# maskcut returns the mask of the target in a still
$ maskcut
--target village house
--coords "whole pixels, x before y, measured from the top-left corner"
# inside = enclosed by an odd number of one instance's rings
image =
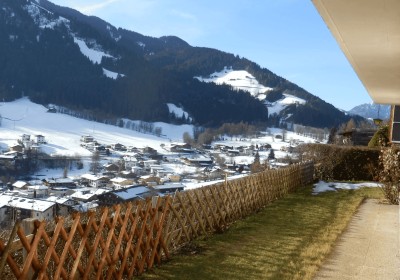
[[[80,141],[84,143],[87,143],[94,142],[94,137],[89,135],[84,135],[86,136],[81,136],[81,137]]]
[[[161,183],[161,178],[157,177],[158,176],[154,176],[146,175],[148,176],[144,176],[140,177],[140,180],[139,180],[141,184],[149,186],[153,186],[160,185]]]
[[[2,194],[0,197],[0,205],[5,205],[6,209],[5,214],[0,218],[10,221],[14,221],[18,218],[21,219],[30,218],[34,218],[40,220],[52,220],[55,215],[55,203],[53,202],[21,197]]]
[[[98,200],[100,205],[106,205],[108,206],[116,204],[124,203],[138,199],[142,200],[146,198],[158,195],[156,191],[144,186],[133,186],[129,188],[126,188],[105,193],[98,196]]]
[[[124,156],[123,158],[125,166],[126,171],[127,170],[129,170],[133,167],[137,166],[138,164],[138,159],[137,161],[136,157],[132,156]]]
[[[77,203],[73,200],[69,198],[55,196],[51,196],[46,198],[46,201],[48,201],[56,203],[56,215],[59,216],[66,216],[70,214],[73,209],[73,206]]]
[[[47,186],[41,185],[36,185],[32,186],[28,186],[27,190],[28,190],[29,197],[36,198],[41,198],[48,197],[49,195],[49,189]]]
[[[16,145],[13,145],[9,147],[10,151],[22,153],[23,151],[23,146],[19,144],[14,144]]]
[[[123,188],[125,187],[133,184],[133,180],[125,178],[118,177],[110,180],[111,184],[112,182],[112,187],[116,188],[117,189]]]
[[[116,172],[120,171],[120,168],[117,164],[113,163],[109,163],[104,165],[103,166],[104,170],[108,172]]]
[[[158,185],[153,187],[156,191],[163,194],[174,193],[177,191],[183,191],[185,186],[183,184],[179,183],[167,183],[169,184]]]
[[[46,144],[45,137],[42,135],[38,135],[34,136],[36,137],[36,144],[40,145],[41,144]]]
[[[87,202],[95,200],[97,200],[98,195],[99,195],[103,193],[108,192],[110,191],[106,189],[96,189],[86,188],[82,188],[80,189],[76,189],[74,193],[70,195],[70,198],[76,201],[83,202]]]
[[[134,166],[131,168],[131,172],[137,176],[141,176],[143,173],[143,168],[142,168],[138,166]]]
[[[59,197],[63,197],[69,195],[70,195],[75,192],[69,188],[65,187],[54,187],[49,190],[49,195]]]
[[[26,190],[30,184],[28,182],[22,181],[17,181],[12,184],[13,189],[16,188],[14,189],[23,190],[21,189]]]
[[[160,178],[165,176],[169,173],[160,165],[151,165],[150,168],[150,173]]]
[[[180,182],[181,180],[181,176],[178,174],[167,174],[167,178],[172,182]]]
[[[192,166],[204,166],[202,167],[208,166],[213,164],[213,160],[211,158],[207,157],[198,157],[194,158],[185,158],[183,159],[186,164]]]
[[[75,188],[76,186],[76,184],[72,179],[68,178],[54,178],[52,179],[44,179],[42,183],[50,188],[61,187],[71,188]]]
[[[81,182],[84,186],[86,184],[94,188],[98,188],[105,187],[109,181],[109,178],[106,176],[98,176],[91,174],[84,174],[82,175],[81,176]]]
[[[23,142],[27,142],[30,141],[30,135],[28,134],[23,134],[21,137],[21,141]]]

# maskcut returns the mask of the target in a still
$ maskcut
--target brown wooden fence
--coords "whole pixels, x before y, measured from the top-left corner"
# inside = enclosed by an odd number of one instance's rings
[[[172,196],[158,197],[145,201],[139,201],[97,210],[86,214],[76,213],[69,217],[57,217],[53,223],[35,220],[16,224],[8,240],[0,240],[0,280],[12,277],[20,279],[130,279],[168,258],[170,254],[188,242],[200,236],[223,230],[231,223],[256,211],[273,201],[298,188],[310,184],[313,179],[313,163],[308,162],[276,170],[269,170],[239,179],[183,192],[178,192]]]

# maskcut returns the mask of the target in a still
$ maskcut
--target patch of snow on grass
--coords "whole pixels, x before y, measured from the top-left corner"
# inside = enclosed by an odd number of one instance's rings
[[[318,183],[314,184],[313,193],[313,194],[317,194],[328,191],[335,191],[339,189],[350,190],[355,190],[364,187],[378,187],[381,185],[378,183],[373,182],[353,183],[329,182],[319,181]]]

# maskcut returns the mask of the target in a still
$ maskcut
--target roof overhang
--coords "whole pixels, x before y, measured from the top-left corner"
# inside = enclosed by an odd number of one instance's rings
[[[400,0],[311,0],[332,33],[350,63],[371,97],[375,103],[400,105]]]

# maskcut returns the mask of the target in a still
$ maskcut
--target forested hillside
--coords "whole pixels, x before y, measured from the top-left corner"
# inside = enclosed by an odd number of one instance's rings
[[[273,116],[274,123],[290,122],[319,127],[331,127],[350,120],[347,115],[296,85],[251,61],[232,54],[213,49],[191,46],[181,39],[173,36],[154,38],[131,31],[116,28],[99,18],[86,16],[72,9],[57,6],[45,0],[3,0],[0,5],[0,98],[4,100],[12,100],[28,95],[32,101],[44,104],[51,103],[77,110],[85,110],[100,119],[121,117],[149,121],[176,121],[176,116],[170,113],[166,103],[176,104],[190,114],[191,119],[180,120],[204,126],[218,126],[224,123],[246,122],[251,123],[268,123],[268,110],[265,103],[242,90],[238,90],[229,85],[219,85],[198,81],[194,76],[206,76],[227,66],[237,70],[245,70],[256,78],[259,83],[272,89],[271,94],[266,100],[278,99],[286,93],[304,99],[307,103],[288,106],[278,114]]]

